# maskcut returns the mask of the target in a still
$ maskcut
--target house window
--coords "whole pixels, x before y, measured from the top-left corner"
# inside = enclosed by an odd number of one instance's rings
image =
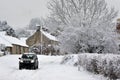
[[[119,52],[120,50],[120,43],[119,45]]]

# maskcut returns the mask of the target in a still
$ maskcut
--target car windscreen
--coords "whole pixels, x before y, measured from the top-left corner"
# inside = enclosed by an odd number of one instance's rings
[[[22,58],[27,59],[32,59],[36,56],[33,54],[24,54],[23,53]]]

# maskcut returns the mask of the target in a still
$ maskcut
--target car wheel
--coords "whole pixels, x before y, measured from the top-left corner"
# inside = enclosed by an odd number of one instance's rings
[[[37,70],[38,68],[38,64],[36,68]]]
[[[21,68],[23,67],[19,66],[19,70],[23,69]]]
[[[34,65],[33,67],[34,71],[36,68]]]
[[[39,65],[39,63],[37,63],[37,65],[36,69],[38,69]]]

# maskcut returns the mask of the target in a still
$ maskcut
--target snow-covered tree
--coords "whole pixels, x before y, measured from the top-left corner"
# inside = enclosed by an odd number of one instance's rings
[[[2,24],[1,20],[0,22],[0,26]]]
[[[34,30],[36,30],[37,29],[36,24],[38,25],[39,24],[41,26],[43,26],[43,18],[39,19],[41,18],[35,18],[31,19],[31,20],[29,24],[29,29]]]
[[[17,36],[20,37],[27,37],[31,36],[31,35],[27,28],[23,28],[25,29],[22,28],[21,29],[17,29],[16,32]]]
[[[12,27],[8,25],[7,21],[3,21],[1,22],[0,20],[0,31],[6,31],[6,34],[10,36],[17,37],[15,31]]]
[[[9,28],[6,30],[6,34],[10,36],[17,37],[15,33],[15,30],[13,28]]]
[[[63,29],[64,25],[63,27],[60,22],[56,21],[54,18],[50,17],[48,17],[48,18],[44,20],[44,24],[45,26],[49,31],[52,35],[57,36],[58,36]]]
[[[0,23],[0,31],[5,31],[9,28],[11,27],[7,24],[7,21],[3,21],[1,22]]]
[[[64,29],[62,33],[59,37],[60,37],[61,47],[63,50],[64,51],[73,52],[71,53],[85,52],[96,53],[94,52],[103,53],[117,53],[118,48],[114,40],[114,27],[112,22],[115,17],[117,16],[117,12],[113,9],[115,8],[108,9],[105,0],[51,0],[49,3],[49,8],[51,11],[51,17],[58,22],[59,22],[63,25],[64,23]]]

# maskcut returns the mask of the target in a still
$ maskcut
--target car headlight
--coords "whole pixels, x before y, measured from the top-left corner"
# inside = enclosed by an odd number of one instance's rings
[[[23,63],[23,60],[20,60],[21,63]]]
[[[31,60],[31,63],[34,63],[34,60]]]

